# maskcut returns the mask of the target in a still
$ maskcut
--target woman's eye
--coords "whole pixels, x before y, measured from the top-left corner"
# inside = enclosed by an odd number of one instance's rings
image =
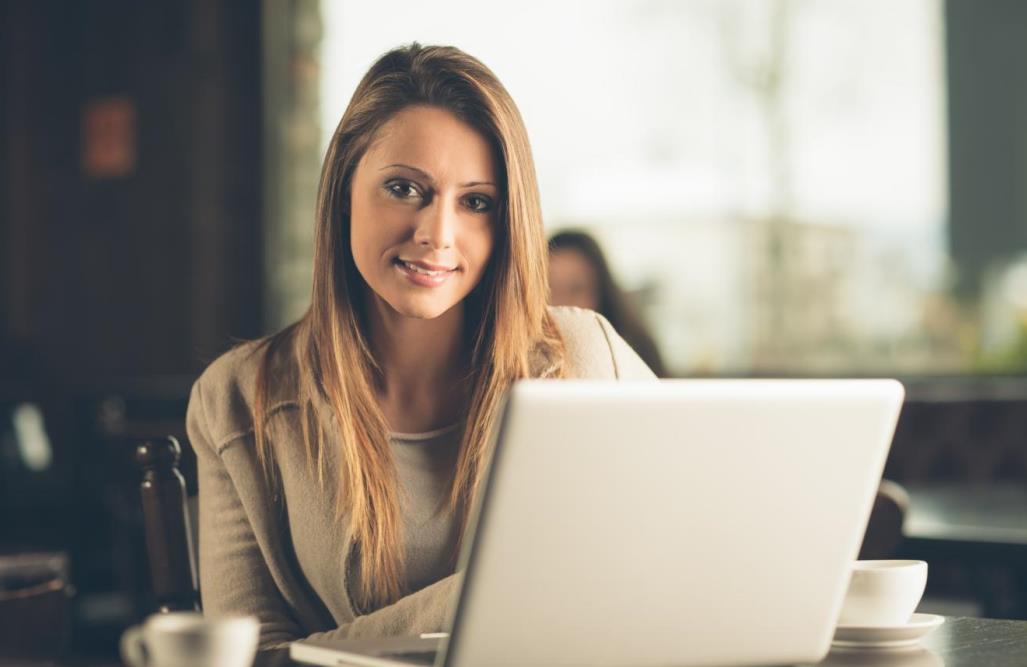
[[[419,197],[420,193],[414,185],[408,182],[400,181],[391,181],[386,183],[385,188],[389,194],[398,199],[409,199]]]
[[[472,195],[465,198],[465,205],[473,211],[478,212],[489,212],[492,208],[492,202],[488,198],[477,195]]]

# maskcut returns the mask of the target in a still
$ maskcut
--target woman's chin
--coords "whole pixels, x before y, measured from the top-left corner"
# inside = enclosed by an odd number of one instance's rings
[[[432,296],[425,295],[417,298],[408,297],[388,300],[389,305],[395,313],[403,317],[426,320],[436,319],[446,313],[456,305],[451,299],[441,298],[442,295]]]

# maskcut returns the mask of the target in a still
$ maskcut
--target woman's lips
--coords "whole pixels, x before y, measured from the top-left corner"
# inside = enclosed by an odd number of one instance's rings
[[[398,258],[393,262],[398,270],[411,282],[416,285],[426,287],[437,287],[443,284],[455,273],[456,269],[435,265],[420,261],[409,261]]]

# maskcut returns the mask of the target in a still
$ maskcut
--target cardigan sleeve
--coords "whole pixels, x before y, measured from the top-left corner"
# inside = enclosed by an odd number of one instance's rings
[[[259,619],[261,632],[260,647],[264,649],[285,647],[290,642],[307,636],[326,638],[350,638],[410,635],[443,630],[450,619],[450,613],[456,601],[462,579],[459,573],[451,575],[392,604],[342,624],[333,630],[311,634],[303,631],[301,624],[272,577],[244,504],[241,500],[231,474],[224,464],[211,433],[200,382],[194,385],[187,413],[187,431],[198,461],[200,524],[199,549],[201,593],[204,613],[208,615],[251,614]]]
[[[608,320],[602,314],[594,313],[597,322],[603,333],[608,344],[613,365],[615,378],[621,380],[653,380],[657,377],[641,358],[615,330]]]
[[[309,634],[310,638],[351,639],[402,636],[416,636],[422,633],[448,631],[463,580],[463,572],[457,572],[438,581],[387,606],[365,615],[356,617],[353,621],[344,624],[334,630]],[[281,642],[264,648],[281,648],[289,642]]]
[[[552,307],[548,309],[563,337],[567,377],[574,379],[626,380],[655,380],[656,376],[603,315],[588,309],[566,306]]]

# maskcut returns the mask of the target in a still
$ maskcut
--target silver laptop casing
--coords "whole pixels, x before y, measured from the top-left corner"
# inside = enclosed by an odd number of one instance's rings
[[[509,395],[485,492],[476,507],[459,567],[467,572],[449,639],[435,664],[456,667],[555,665],[625,666],[786,664],[818,661],[827,653],[853,561],[858,552],[902,404],[903,387],[893,380],[687,380],[646,382],[558,381],[529,380],[516,383]]]

